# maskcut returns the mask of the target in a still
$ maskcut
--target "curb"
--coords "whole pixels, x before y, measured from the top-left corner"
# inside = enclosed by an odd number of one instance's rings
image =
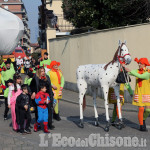
[[[70,103],[80,105],[78,104],[80,103],[76,102],[70,100],[64,99],[60,99],[63,101]],[[122,108],[122,111],[131,112],[138,112],[138,110],[128,109]],[[88,107],[93,107],[93,105],[87,104],[85,105]],[[101,107],[103,106],[99,107],[101,106],[96,107],[99,108],[105,109],[105,107]],[[113,108],[109,108],[109,110],[113,110]]]

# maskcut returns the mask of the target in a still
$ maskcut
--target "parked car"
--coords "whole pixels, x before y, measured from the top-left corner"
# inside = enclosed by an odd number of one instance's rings
[[[17,47],[15,50],[15,52],[14,50],[12,54],[16,57],[14,58],[16,58],[20,56],[21,56],[21,58],[27,57],[24,51],[21,47]]]

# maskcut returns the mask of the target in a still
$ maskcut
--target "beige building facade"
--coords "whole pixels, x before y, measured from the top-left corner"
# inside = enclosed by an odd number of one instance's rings
[[[46,31],[47,39],[47,50],[49,47],[49,40],[57,37],[66,36],[70,34],[70,29],[71,31],[74,27],[69,22],[64,19],[64,16],[63,11],[61,7],[62,7],[62,0],[53,0],[51,4],[47,4],[46,7],[49,10],[53,10],[53,12],[58,18],[57,23],[60,31],[56,31],[56,29],[55,28],[51,26],[51,23],[49,19],[47,29]],[[46,0],[48,1],[50,0]],[[49,54],[49,51],[48,52]]]

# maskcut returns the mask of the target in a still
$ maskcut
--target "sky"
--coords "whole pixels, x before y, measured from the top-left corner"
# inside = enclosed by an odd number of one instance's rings
[[[26,8],[29,21],[28,22],[29,29],[31,30],[31,39],[30,37],[31,43],[35,43],[37,42],[38,32],[39,34],[38,27],[38,6],[41,5],[41,0],[21,0],[24,2],[25,8]]]

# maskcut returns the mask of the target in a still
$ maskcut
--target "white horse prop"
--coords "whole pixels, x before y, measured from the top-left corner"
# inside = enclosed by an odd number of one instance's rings
[[[116,83],[116,79],[120,71],[121,63],[124,62],[126,63],[124,64],[130,64],[131,60],[131,57],[125,42],[121,44],[119,42],[119,46],[116,52],[112,61],[107,64],[91,64],[79,66],[77,70],[77,84],[79,91],[79,96],[80,116],[80,127],[82,128],[84,127],[83,120],[83,99],[85,98],[85,94],[87,89],[88,84],[91,87],[93,94],[94,107],[95,117],[96,120],[95,125],[99,126],[98,118],[97,107],[96,105],[97,89],[99,86],[102,89],[104,97],[105,102],[106,118],[107,123],[105,127],[105,131],[109,131],[109,128],[111,124],[110,121],[108,107],[108,96],[109,88],[112,87],[114,88],[115,93],[117,100],[117,105],[118,107],[120,128],[123,128],[121,127],[123,123],[122,120],[122,116],[120,108],[120,95],[119,97],[120,84]]]

